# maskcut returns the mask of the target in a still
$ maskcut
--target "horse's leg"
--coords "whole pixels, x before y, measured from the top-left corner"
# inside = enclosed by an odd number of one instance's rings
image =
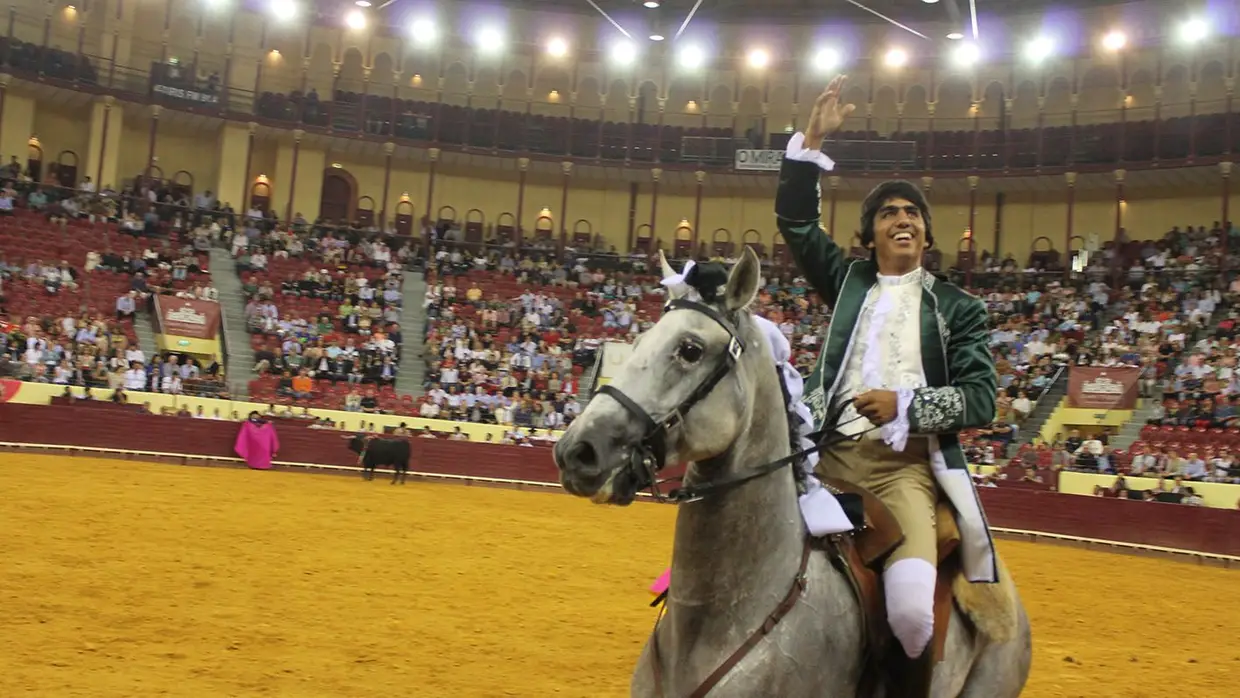
[[[401,485],[405,484],[408,472],[408,463],[402,463],[400,467],[400,481]]]
[[[392,463],[392,479],[390,484],[393,485],[397,484],[400,476],[400,467],[398,463]]]
[[[1022,605],[1019,609],[1017,636],[1009,642],[989,644],[983,648],[966,680],[963,690],[959,693],[960,698],[1017,698],[1023,689],[1030,671],[1032,650],[1031,630],[1027,616]]]

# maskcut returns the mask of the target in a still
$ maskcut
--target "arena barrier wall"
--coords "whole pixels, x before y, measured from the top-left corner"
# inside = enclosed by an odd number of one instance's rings
[[[978,489],[991,526],[1006,529],[1240,557],[1240,511],[1084,496],[1003,486]],[[219,459],[236,460],[232,449],[238,427],[234,422],[147,415],[95,407],[43,406],[0,403],[0,443],[11,445],[29,444],[113,450],[119,454],[139,452],[184,456],[186,461]],[[429,475],[552,484],[559,480],[549,449],[433,439],[413,438],[413,471]],[[346,448],[343,432],[290,426],[280,428],[281,447],[277,464],[355,467],[358,458]]]

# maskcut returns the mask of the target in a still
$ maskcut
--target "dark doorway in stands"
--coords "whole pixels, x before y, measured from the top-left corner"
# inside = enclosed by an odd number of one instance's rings
[[[342,168],[330,167],[324,171],[321,193],[321,200],[319,218],[327,222],[348,224],[353,221],[357,199],[357,185],[356,180],[352,175]]]
[[[76,188],[77,184],[78,156],[73,150],[65,150],[60,152],[57,158],[57,176],[59,185],[65,188],[72,189]],[[102,188],[100,184],[96,183],[96,190]]]

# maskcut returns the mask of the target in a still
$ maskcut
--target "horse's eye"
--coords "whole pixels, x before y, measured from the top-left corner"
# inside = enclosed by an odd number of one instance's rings
[[[678,348],[676,354],[679,359],[690,364],[697,363],[703,357],[704,349],[699,345],[691,341],[686,340],[681,343]]]

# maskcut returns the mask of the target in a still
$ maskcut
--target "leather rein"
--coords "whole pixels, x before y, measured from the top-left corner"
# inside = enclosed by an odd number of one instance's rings
[[[690,503],[731,490],[751,481],[775,473],[809,455],[858,436],[838,434],[840,413],[852,400],[840,404],[822,423],[832,425],[807,436],[815,445],[733,476],[696,485],[682,485],[663,492],[660,486],[682,478],[659,479],[657,474],[665,468],[670,433],[681,426],[689,410],[708,395],[734,369],[746,347],[734,324],[712,306],[692,300],[676,299],[665,304],[664,311],[689,310],[706,315],[728,333],[729,341],[725,354],[704,381],[666,415],[657,419],[622,391],[610,384],[602,386],[597,391],[615,400],[645,425],[644,435],[628,463],[641,489],[648,489],[656,501],[679,504]],[[759,627],[690,694],[688,698],[704,698],[761,640],[767,636],[796,605],[807,586],[807,572],[812,540],[806,535],[799,567],[785,596]],[[656,696],[663,697],[663,672],[657,633],[666,605],[659,610],[651,636],[652,662]]]

